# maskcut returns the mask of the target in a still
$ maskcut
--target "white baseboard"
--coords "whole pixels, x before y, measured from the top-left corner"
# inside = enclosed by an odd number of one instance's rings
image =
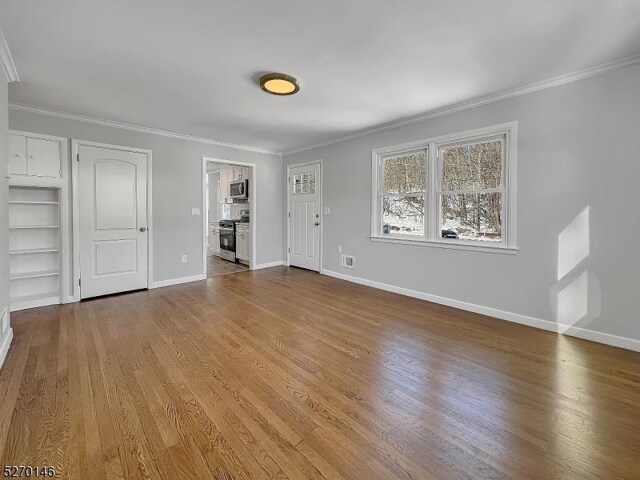
[[[580,338],[608,345],[630,350],[640,352],[640,340],[637,340],[597,331],[585,328],[569,326],[561,334]]]
[[[155,281],[151,284],[150,289],[160,288],[163,287],[181,284],[199,281],[207,279],[205,274],[200,274],[198,275],[171,279],[159,281]]]
[[[255,265],[252,270],[257,270],[274,267],[281,266],[285,263],[282,261],[274,261],[276,262],[272,262]]]
[[[0,369],[2,366],[6,358],[11,342],[13,338],[13,331],[9,324],[10,318],[9,309],[5,308],[0,314],[0,329],[2,329],[5,324],[9,327],[6,332],[2,338],[0,338]]]
[[[613,346],[640,352],[640,340],[617,336],[584,328],[562,325],[555,322],[536,318],[462,301],[452,299],[383,283],[328,270],[322,270],[322,274],[355,283],[407,296],[488,316],[557,333],[561,332],[565,335],[573,336]]]

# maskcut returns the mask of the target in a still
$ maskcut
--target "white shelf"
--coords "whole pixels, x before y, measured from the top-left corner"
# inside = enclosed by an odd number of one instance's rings
[[[59,250],[56,246],[56,248],[45,248],[27,249],[23,249],[9,251],[10,255],[35,254],[44,253],[55,253],[59,252]]]
[[[10,280],[20,280],[34,278],[53,276],[57,276],[61,273],[57,270],[46,270],[42,271],[38,271],[22,273],[16,273],[10,275]]]
[[[50,229],[59,228],[59,226],[57,225],[11,225],[10,224],[9,229]]]
[[[59,205],[59,202],[55,201],[9,201],[10,206],[11,205]]]
[[[10,298],[11,302],[28,302],[41,299],[54,298],[60,297],[57,291],[51,291],[53,292],[39,293],[41,294],[28,295]]]
[[[10,311],[15,311],[42,306],[60,303],[60,297],[59,292],[55,291],[37,294],[11,297],[10,300]]]

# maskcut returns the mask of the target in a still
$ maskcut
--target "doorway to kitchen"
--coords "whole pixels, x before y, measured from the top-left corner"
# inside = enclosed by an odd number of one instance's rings
[[[253,164],[204,157],[203,162],[202,178],[203,192],[203,270],[208,278],[251,270],[255,260],[255,212],[256,208],[255,191],[255,165]]]

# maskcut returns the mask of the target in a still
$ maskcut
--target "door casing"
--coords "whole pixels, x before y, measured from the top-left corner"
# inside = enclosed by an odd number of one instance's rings
[[[152,205],[152,150],[101,143],[72,139],[72,214],[73,220],[72,224],[73,236],[73,300],[78,303],[81,299],[80,278],[81,274],[80,269],[80,238],[78,176],[79,172],[78,158],[80,146],[96,147],[138,153],[145,154],[147,158],[147,266],[147,288],[150,289],[153,285],[153,232]]]
[[[324,219],[325,215],[324,211],[323,178],[323,159],[320,159],[311,161],[287,165],[285,182],[286,194],[286,217],[287,221],[286,236],[286,265],[290,266],[291,232],[291,220],[290,216],[291,208],[290,202],[291,176],[291,169],[304,166],[319,165],[320,169],[319,185],[320,195],[319,205],[320,215],[319,265],[319,273],[323,274],[323,241]]]

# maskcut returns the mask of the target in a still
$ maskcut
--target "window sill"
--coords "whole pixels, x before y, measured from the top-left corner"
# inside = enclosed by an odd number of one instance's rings
[[[465,243],[456,243],[448,241],[430,241],[407,238],[375,236],[368,236],[372,242],[400,244],[427,247],[433,247],[459,250],[463,250],[506,255],[516,255],[519,249],[502,245],[490,246]]]

